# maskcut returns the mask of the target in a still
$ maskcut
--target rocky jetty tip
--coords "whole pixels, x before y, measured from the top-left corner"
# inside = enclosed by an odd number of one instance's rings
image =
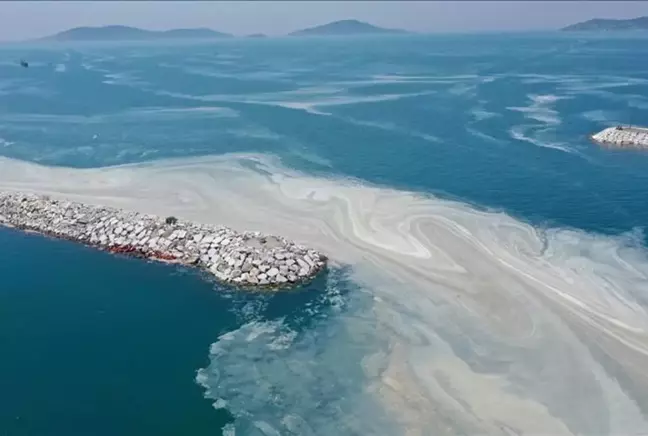
[[[600,145],[617,148],[628,149],[648,149],[648,128],[619,126],[607,128],[591,136],[592,141]]]
[[[164,218],[106,207],[95,206],[68,201],[53,200],[48,197],[31,194],[0,192],[0,225],[11,227],[78,242],[105,250],[149,259],[195,266],[210,272],[221,282],[244,288],[285,288],[308,282],[326,267],[326,257],[317,252],[277,236],[264,235],[258,232],[239,233],[226,227],[192,223],[169,217]]]

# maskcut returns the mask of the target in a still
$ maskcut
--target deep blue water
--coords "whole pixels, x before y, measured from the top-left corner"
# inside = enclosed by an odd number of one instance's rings
[[[89,167],[171,157],[246,151],[271,152],[291,158],[293,166],[337,172],[377,183],[451,195],[486,206],[503,208],[526,218],[599,231],[616,232],[645,224],[648,212],[642,201],[647,180],[646,159],[633,153],[611,153],[592,146],[586,136],[614,122],[641,124],[647,117],[648,63],[644,37],[611,38],[544,35],[492,35],[382,38],[359,38],[351,43],[344,40],[252,40],[190,45],[32,47],[3,50],[1,105],[2,155],[54,165]],[[293,108],[301,104],[313,105],[329,117]],[[298,158],[305,153],[331,165],[327,168]],[[30,69],[17,68],[14,60],[20,57],[31,60]]]
[[[1,230],[0,235],[1,254],[0,333],[3,359],[0,365],[0,383],[3,387],[0,399],[0,430],[6,435],[114,435],[118,434],[201,435],[215,434],[233,418],[226,410],[214,410],[209,401],[203,399],[203,390],[194,380],[197,369],[209,363],[206,350],[218,336],[256,319],[267,321],[282,319],[288,327],[307,330],[327,315],[328,300],[322,292],[323,277],[304,288],[288,293],[258,295],[231,291],[221,288],[194,271],[114,256],[65,241],[57,241],[14,231]],[[304,310],[310,310],[315,316],[304,317]]]
[[[648,154],[603,150],[589,142],[587,135],[613,124],[645,124],[648,119],[648,43],[639,36],[603,37],[582,35],[518,35],[510,34],[338,39],[277,39],[168,44],[91,44],[36,46],[7,46],[0,49],[0,155],[54,166],[95,167],[167,158],[258,151],[280,155],[286,164],[307,172],[348,176],[387,186],[432,193],[489,208],[500,209],[533,223],[613,234],[644,228],[648,222]],[[315,283],[308,292],[283,297],[233,296],[194,274],[97,253],[65,243],[0,230],[0,268],[2,283],[0,291],[0,435],[107,434],[215,434],[230,419],[226,411],[213,409],[194,380],[196,370],[205,365],[206,350],[218,335],[240,326],[246,318],[271,319],[287,316],[302,320],[305,301],[328,293],[326,283]],[[31,62],[27,70],[16,65],[21,57]],[[329,314],[328,303],[320,302],[317,310]],[[338,290],[352,286],[341,279]],[[297,329],[309,328],[296,320]]]

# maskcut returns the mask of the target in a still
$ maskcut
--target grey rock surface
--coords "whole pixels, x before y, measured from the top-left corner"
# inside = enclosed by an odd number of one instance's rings
[[[178,220],[170,224],[162,217],[67,201],[53,200],[46,196],[8,192],[0,192],[0,225],[12,227],[76,241],[113,252],[127,254],[162,261],[197,266],[211,273],[220,281],[244,287],[279,287],[292,286],[310,280],[326,267],[326,256],[277,236],[263,235],[257,232],[237,232],[227,227],[194,223]]]
[[[628,127],[619,126],[607,128],[591,136],[593,141],[602,145],[618,148],[648,149],[648,129],[637,127]]]

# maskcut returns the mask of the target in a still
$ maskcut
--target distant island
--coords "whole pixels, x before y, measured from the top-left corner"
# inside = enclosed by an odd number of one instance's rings
[[[198,28],[176,29],[161,31],[154,31],[133,27],[118,25],[109,25],[98,27],[78,27],[63,31],[56,34],[39,39],[41,41],[105,41],[128,40],[182,39],[202,39],[231,37],[231,35],[206,28]]]
[[[564,31],[623,31],[644,30],[648,30],[648,16],[629,19],[593,19],[568,26],[560,30]]]
[[[323,36],[346,35],[380,34],[403,34],[407,33],[406,31],[397,29],[391,29],[378,27],[371,24],[355,20],[343,20],[300,30],[290,33],[291,36]]]
[[[77,41],[129,41],[152,40],[203,39],[212,39],[233,37],[233,35],[206,28],[186,28],[157,31],[122,25],[108,25],[95,27],[77,27],[62,31],[56,34],[37,39],[36,41],[54,42]],[[384,28],[356,20],[348,19],[333,22],[292,32],[288,36],[327,36],[397,34],[407,34],[405,30]],[[255,33],[244,37],[250,38],[267,38],[264,33]]]

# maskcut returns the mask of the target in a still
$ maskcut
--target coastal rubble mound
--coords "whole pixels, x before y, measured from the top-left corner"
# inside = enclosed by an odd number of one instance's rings
[[[208,271],[220,281],[241,287],[262,288],[280,288],[294,286],[311,280],[326,267],[326,256],[278,236],[264,235],[258,232],[238,232],[226,227],[188,222],[175,218],[171,219],[112,208],[51,199],[42,195],[7,192],[0,192],[0,225],[11,227],[79,242],[115,253],[121,253],[144,258],[199,267]]]
[[[591,138],[594,142],[604,146],[620,148],[644,149],[648,149],[648,128],[634,127],[617,126],[604,129],[604,130],[591,136]]]

